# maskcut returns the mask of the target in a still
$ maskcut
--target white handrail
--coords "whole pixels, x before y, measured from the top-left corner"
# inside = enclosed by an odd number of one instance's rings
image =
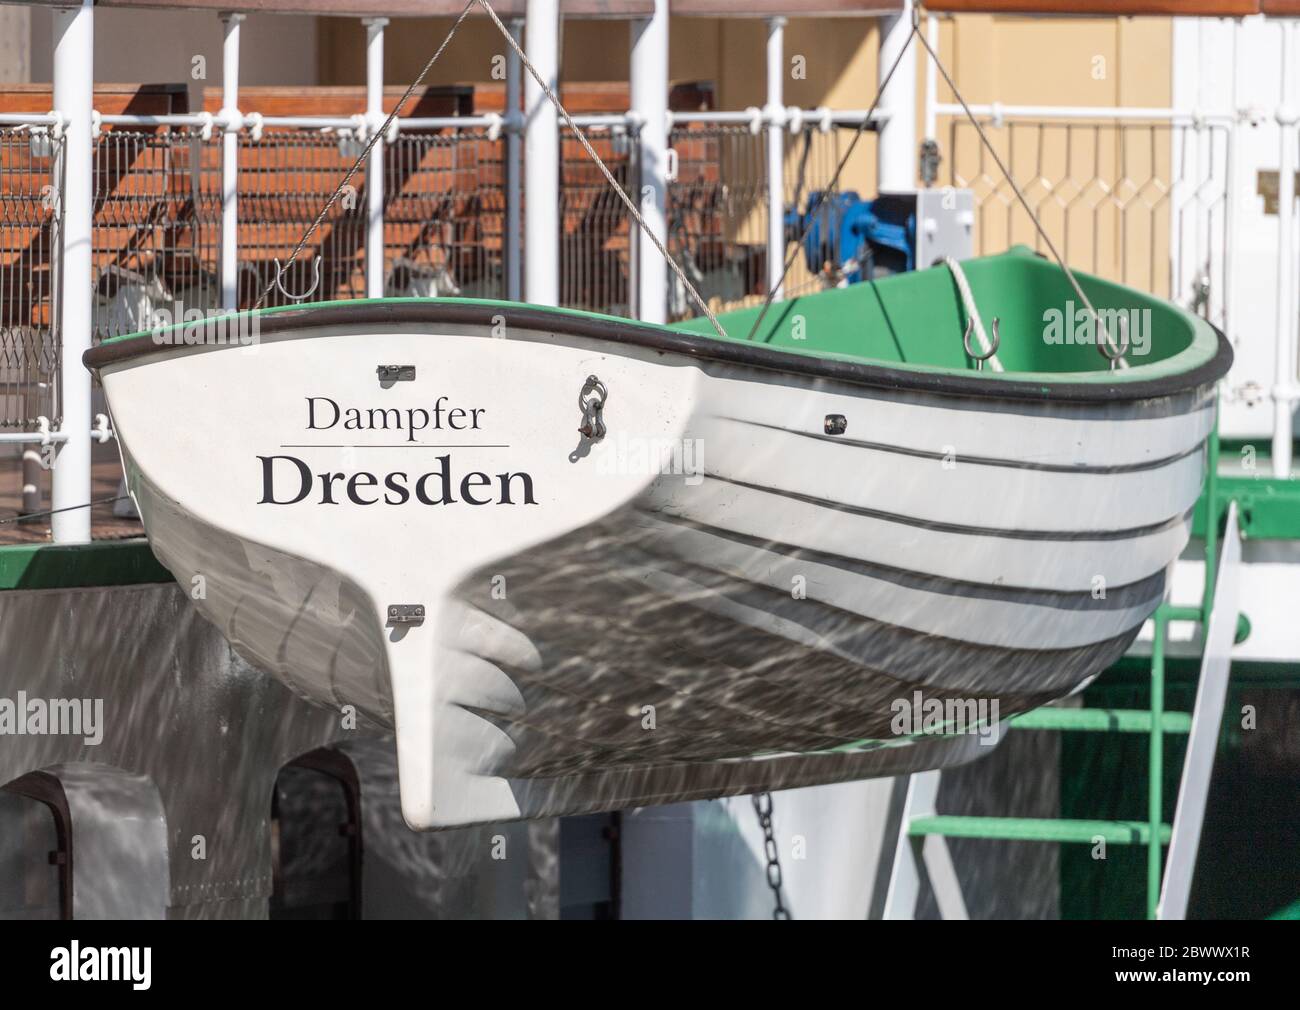
[[[999,103],[986,104],[972,104],[969,109],[976,117],[998,123],[1005,119],[1024,118],[1032,119],[1149,121],[1153,120],[1195,124],[1224,124],[1237,122],[1237,114],[1230,112],[1207,112],[1158,107],[1070,106],[1006,105]],[[933,113],[938,116],[966,116],[962,106],[955,103],[936,103]]]
[[[99,118],[102,125],[125,126],[150,126],[203,127],[210,123],[219,127],[226,126],[226,118],[219,114],[197,114],[101,114]]]
[[[236,125],[228,115],[201,112],[164,114],[105,113],[98,116],[101,125],[125,127],[212,127],[252,132],[259,125],[264,128],[333,131],[357,131],[358,121],[356,114],[295,116],[241,114]],[[669,128],[688,124],[717,125],[783,124],[793,127],[816,127],[825,124],[856,126],[868,117],[868,110],[785,107],[779,116],[762,109],[728,111],[668,112]],[[461,116],[400,117],[394,122],[399,130],[460,129],[498,129],[503,133],[523,130],[521,118],[487,113]],[[573,121],[582,128],[637,128],[641,121],[631,111],[624,113],[574,114]],[[0,126],[60,126],[67,120],[55,110],[47,113],[0,113]],[[890,114],[878,110],[870,120],[882,124],[888,121]]]
[[[13,126],[42,125],[60,127],[65,124],[66,118],[56,112],[44,113],[46,114],[28,113],[0,113],[0,126]]]

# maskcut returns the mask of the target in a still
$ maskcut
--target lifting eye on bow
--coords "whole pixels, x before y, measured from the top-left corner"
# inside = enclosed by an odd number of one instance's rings
[[[585,437],[593,442],[601,440],[605,435],[607,430],[602,416],[603,408],[608,397],[608,390],[596,375],[590,375],[582,387],[577,401],[583,415],[583,423],[578,430]]]
[[[283,286],[283,278],[285,269],[278,258],[274,258],[275,272],[275,278],[274,285],[286,299],[294,303],[300,303],[304,301],[317,291],[321,281],[322,257],[318,254],[313,260],[313,283],[307,291],[299,295],[292,294]]]

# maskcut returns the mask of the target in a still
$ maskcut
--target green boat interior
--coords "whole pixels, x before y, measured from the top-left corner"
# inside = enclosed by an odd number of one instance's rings
[[[1125,286],[1074,272],[1108,331],[1117,330],[1121,313],[1127,324],[1129,344],[1127,374],[1115,375],[1097,345],[1097,324],[1058,266],[1021,245],[1001,254],[961,262],[986,331],[991,334],[993,318],[1000,320],[997,357],[1007,373],[1071,374],[1078,381],[1091,372],[1110,381],[1178,373],[1205,363],[1217,353],[1218,338],[1208,323],[1171,303]],[[729,337],[758,341],[788,351],[934,369],[969,371],[977,367],[962,343],[968,318],[955,274],[947,266],[939,266],[794,298],[771,305],[752,338],[748,336],[762,310],[754,307],[718,316]],[[715,333],[707,319],[697,317],[673,328],[708,335]]]

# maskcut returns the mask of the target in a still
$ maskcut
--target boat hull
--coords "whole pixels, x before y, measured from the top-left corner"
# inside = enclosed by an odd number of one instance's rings
[[[161,348],[100,365],[132,493],[157,555],[240,652],[306,697],[397,733],[404,815],[417,828],[584,811],[891,774],[969,760],[997,738],[986,724],[1076,691],[1122,654],[1164,595],[1166,572],[1186,542],[1214,409],[1209,386],[1098,404],[1022,401],[878,386],[566,331],[503,315],[480,324],[315,312],[247,347]],[[580,392],[591,375],[607,388],[604,439],[581,436]],[[936,734],[918,709],[979,713],[965,731]],[[423,623],[390,622],[390,606],[422,605]],[[379,366],[414,368],[414,380],[379,381]],[[845,417],[844,434],[826,434],[826,415]]]

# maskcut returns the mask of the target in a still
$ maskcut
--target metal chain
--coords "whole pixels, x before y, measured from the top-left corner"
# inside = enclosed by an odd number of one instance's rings
[[[720,337],[726,339],[727,333],[694,285],[660,240],[648,226],[632,201],[588,141],[586,135],[577,126],[554,92],[543,79],[517,41],[498,17],[487,0],[477,0],[496,25],[528,71],[558,112],[590,158],[595,162],[614,192],[622,201],[643,233],[647,236],[668,265],[674,272],[698,307]]]
[[[277,274],[264,289],[253,307],[254,311],[261,307],[270,293],[280,282],[285,270],[294,263],[298,256],[321,224],[344,190],[368,158],[379,139],[386,136],[393,123],[399,116],[406,103],[438,60],[478,0],[468,0],[465,7],[436,51],[426,63],[420,73],[409,86],[385,121],[382,127],[370,137],[364,149],[344,176],[335,190],[301,238],[283,267],[277,266]]]
[[[773,801],[770,791],[751,796],[756,815],[764,835],[764,850],[766,861],[766,878],[774,896],[775,904],[772,914],[773,920],[788,920],[792,918],[790,911],[785,907],[782,892],[783,879],[778,850],[772,823]]]

